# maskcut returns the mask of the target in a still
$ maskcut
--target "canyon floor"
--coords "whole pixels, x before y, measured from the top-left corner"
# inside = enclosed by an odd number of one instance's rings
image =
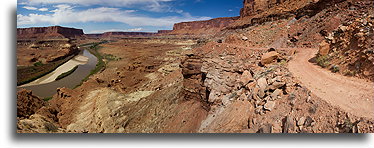
[[[306,132],[315,133],[338,132],[373,132],[372,101],[368,99],[373,94],[372,82],[368,82],[338,75],[314,65],[308,61],[315,53],[317,49],[301,48],[281,48],[276,50],[279,54],[279,60],[272,61],[264,66],[258,66],[263,62],[262,55],[269,53],[268,48],[243,47],[233,44],[210,42],[204,45],[196,45],[196,40],[129,39],[103,44],[99,51],[102,55],[114,55],[115,60],[107,61],[106,68],[91,77],[79,87],[75,89],[62,88],[57,90],[57,94],[33,114],[19,119],[18,126],[18,132],[29,132],[128,133],[189,133],[193,132],[212,133],[240,132],[245,133],[287,133]],[[23,89],[19,94],[24,93],[27,99],[19,99],[26,101],[37,97]],[[339,80],[344,77],[344,81]]]
[[[116,38],[99,45],[98,51],[105,61],[104,68],[92,75],[77,88],[58,88],[50,101],[44,101],[29,90],[20,90],[17,94],[17,132],[24,133],[180,133],[373,133],[374,97],[374,75],[373,26],[374,12],[373,1],[365,0],[321,0],[313,2],[299,1],[286,1],[285,4],[269,5],[268,11],[251,12],[255,1],[244,1],[248,14],[229,19],[230,23],[221,28],[208,28],[220,25],[218,20],[177,24],[179,30],[172,30],[184,35],[162,35],[151,37],[129,38]],[[101,42],[103,37],[96,40],[73,40],[79,44]],[[25,53],[52,62],[52,58],[37,55],[31,51]],[[32,58],[24,61],[27,65],[36,61]],[[26,42],[21,45],[29,47],[31,43]],[[44,48],[44,42],[37,45]]]

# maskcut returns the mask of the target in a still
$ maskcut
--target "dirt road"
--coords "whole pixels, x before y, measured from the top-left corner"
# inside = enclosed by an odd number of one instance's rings
[[[318,51],[318,49],[299,49],[296,54],[294,58],[289,62],[288,67],[289,69],[297,79],[301,81],[303,85],[310,89],[312,93],[323,99],[332,105],[339,107],[347,112],[359,117],[365,117],[373,119],[374,115],[374,83],[359,79],[350,77],[346,77],[338,74],[333,73],[314,64],[307,61],[312,58]]]

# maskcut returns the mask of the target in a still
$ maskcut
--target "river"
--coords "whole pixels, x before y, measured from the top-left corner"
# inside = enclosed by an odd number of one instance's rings
[[[77,58],[74,58],[68,61],[67,63],[77,59],[82,59],[81,56],[88,58],[88,61],[84,63],[86,64],[80,65],[78,65],[78,68],[71,74],[57,81],[53,81],[48,83],[35,85],[35,83],[36,82],[41,82],[51,78],[52,75],[56,75],[55,71],[35,81],[30,83],[34,83],[33,85],[27,84],[23,85],[17,88],[24,88],[30,90],[32,90],[34,94],[42,98],[49,97],[50,97],[56,93],[57,88],[64,87],[69,88],[73,88],[81,83],[81,82],[85,77],[89,75],[91,71],[95,68],[98,61],[97,58],[88,51],[87,50],[83,50],[82,54],[78,55]],[[59,67],[59,68],[64,65],[64,64]]]

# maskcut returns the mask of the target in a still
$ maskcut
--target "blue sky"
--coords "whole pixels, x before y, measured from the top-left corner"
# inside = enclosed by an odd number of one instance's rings
[[[242,0],[19,0],[17,6],[17,27],[21,28],[30,27],[37,27],[57,25],[84,29],[84,33],[100,33],[110,31],[139,31],[154,32],[158,30],[172,29],[174,23],[190,21],[203,20],[220,17],[238,16],[242,4]]]

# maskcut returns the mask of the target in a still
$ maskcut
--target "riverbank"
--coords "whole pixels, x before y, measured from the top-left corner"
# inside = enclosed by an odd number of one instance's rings
[[[98,50],[102,47],[98,45],[106,43],[109,41],[101,41],[103,42],[91,43],[86,44],[79,46],[82,47],[89,47],[85,49],[88,51],[97,58],[97,63],[94,69],[82,80],[81,80],[80,84],[77,85],[73,88],[76,88],[82,85],[83,82],[87,81],[90,76],[94,74],[95,74],[100,71],[104,68],[105,68],[105,62],[103,61],[103,57],[99,52]]]
[[[45,64],[39,63],[32,66],[24,67],[17,67],[17,86],[21,86],[22,85],[27,84],[38,79],[47,75],[55,70],[60,66],[76,56],[78,54],[74,54],[60,60]]]
[[[69,71],[75,67],[79,65],[83,65],[87,63],[88,62],[88,58],[84,56],[80,55],[78,55],[68,61],[55,69],[55,70],[46,75],[35,80],[31,82],[20,86],[20,87],[24,87],[38,85],[49,83],[55,81],[57,77],[64,73]]]
[[[18,79],[23,79],[19,81],[17,79],[17,87],[25,87],[39,85],[49,83],[54,81],[61,75],[73,69],[77,66],[87,63],[88,59],[87,57],[81,56],[74,55],[66,58],[62,60],[47,64],[37,65],[30,67],[22,67],[18,68]],[[89,75],[84,78],[80,84],[74,87],[77,87],[83,82],[87,80],[89,76],[101,70],[105,66],[105,62],[102,60],[103,56],[97,51],[100,47],[99,45],[108,42],[103,40],[102,42],[98,42],[83,44],[79,46],[80,48],[88,51],[98,59],[98,63],[96,64],[96,68],[91,71]]]
[[[22,88],[29,90],[33,90],[31,91],[37,96],[43,98],[50,97],[57,93],[56,89],[61,88],[73,88],[80,84],[83,79],[88,75],[89,75],[92,70],[95,69],[97,62],[97,58],[87,50],[83,50],[83,52],[81,56],[87,57],[89,61],[85,64],[77,66],[78,68],[68,75],[67,75],[62,79],[53,81],[49,83],[42,84],[29,86],[24,86],[16,88],[18,89],[18,90]],[[81,61],[82,62],[80,57],[74,57]],[[50,78],[51,81],[54,78]]]

